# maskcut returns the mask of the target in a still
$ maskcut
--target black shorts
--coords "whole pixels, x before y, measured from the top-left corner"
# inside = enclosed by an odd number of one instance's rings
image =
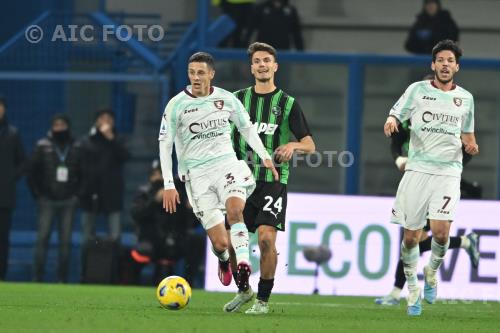
[[[257,182],[256,188],[249,198],[247,199],[243,214],[244,216],[244,221],[249,231],[254,233],[259,225],[268,225],[274,227],[280,231],[285,231],[285,222],[287,202],[287,189],[286,185],[278,182]]]

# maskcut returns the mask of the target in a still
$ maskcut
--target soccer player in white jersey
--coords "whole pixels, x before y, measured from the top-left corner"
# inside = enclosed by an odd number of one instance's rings
[[[234,124],[263,161],[263,165],[271,171],[277,181],[279,176],[250,119],[242,104],[232,93],[210,85],[215,74],[213,57],[208,53],[198,52],[189,57],[188,74],[191,85],[170,100],[165,109],[162,120],[159,138],[160,159],[164,182],[163,206],[167,212],[174,213],[179,202],[179,195],[174,186],[172,167],[172,149],[174,142],[178,161],[178,173],[181,180],[185,181],[188,197],[195,213],[205,229],[212,244],[212,250],[219,260],[219,277],[223,285],[229,285],[233,277],[229,263],[228,236],[224,224],[224,211],[230,226],[231,243],[237,256],[237,286],[247,287],[251,268],[249,262],[248,231],[243,220],[243,211],[247,197],[251,194],[255,187],[255,182],[250,170],[244,161],[238,161],[232,146],[230,121]]]
[[[401,254],[409,291],[407,313],[411,316],[418,316],[422,313],[421,293],[417,279],[417,264],[419,256],[418,240],[428,217],[433,236],[431,247],[432,255],[424,270],[424,299],[431,304],[435,302],[437,293],[437,280],[436,273],[443,260],[449,245],[449,230],[460,195],[460,180],[462,169],[462,142],[467,153],[474,155],[480,153],[474,134],[474,102],[471,93],[453,83],[453,78],[459,69],[459,62],[462,52],[456,43],[450,40],[440,41],[433,49],[431,67],[435,74],[434,80],[416,82],[410,85],[402,96],[392,108],[384,126],[384,134],[389,137],[397,130],[398,124],[409,119],[412,125],[408,158],[404,175],[399,185],[390,221],[404,225],[404,235],[401,247]]]

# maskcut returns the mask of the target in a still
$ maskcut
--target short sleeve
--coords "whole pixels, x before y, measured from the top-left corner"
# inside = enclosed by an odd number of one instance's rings
[[[401,123],[411,118],[416,107],[416,103],[415,96],[417,88],[417,84],[416,83],[409,86],[404,93],[394,105],[391,109],[389,115],[397,118]]]
[[[290,111],[289,118],[289,125],[290,129],[298,141],[303,138],[307,136],[311,136],[311,133],[305,117],[299,104],[295,100]]]

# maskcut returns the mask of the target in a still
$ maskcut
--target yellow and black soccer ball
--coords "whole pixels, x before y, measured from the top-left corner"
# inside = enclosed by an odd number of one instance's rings
[[[183,278],[178,276],[169,276],[162,280],[159,284],[157,288],[157,298],[162,307],[166,308],[170,310],[179,310],[185,308],[188,304],[190,300],[192,295],[192,291],[190,286],[188,282]]]

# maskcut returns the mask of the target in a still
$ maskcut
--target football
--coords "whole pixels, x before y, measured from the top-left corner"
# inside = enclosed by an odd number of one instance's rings
[[[192,294],[192,290],[189,284],[184,278],[177,276],[169,276],[162,280],[159,284],[157,288],[157,298],[162,307],[171,310],[179,310],[185,308],[188,304],[190,300]]]

